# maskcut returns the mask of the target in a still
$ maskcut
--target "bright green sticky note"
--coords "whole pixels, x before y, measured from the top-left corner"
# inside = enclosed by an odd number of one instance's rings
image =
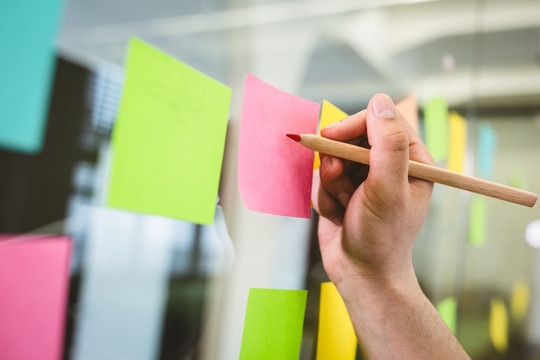
[[[427,102],[424,108],[424,118],[425,138],[425,142],[428,149],[435,161],[439,161],[444,159],[448,156],[449,140],[448,109],[447,104],[444,98],[438,97],[432,99]]]
[[[521,170],[515,170],[511,172],[509,181],[509,185],[512,187],[517,188],[522,190],[526,190],[527,188],[527,184],[526,177],[525,173]]]
[[[455,334],[456,330],[457,318],[457,300],[453,297],[448,297],[440,302],[436,305],[437,310],[451,331]]]
[[[214,215],[223,155],[231,93],[231,89],[143,42],[134,38],[130,43],[126,66],[126,76],[118,118],[113,132],[113,160],[108,199],[109,206],[137,212],[166,216],[203,224],[212,223]]]
[[[470,215],[469,226],[469,244],[479,247],[485,246],[486,238],[487,214],[487,205],[483,197],[474,195],[471,199]]]
[[[21,0],[1,0],[0,5],[0,44],[2,48],[0,59],[0,147],[19,152],[34,153],[41,151],[46,125],[55,64],[55,41],[63,4],[63,0],[41,0],[37,1]]]
[[[298,360],[300,350],[307,294],[306,290],[284,290],[251,288],[249,293],[239,360],[263,360],[267,359]]]

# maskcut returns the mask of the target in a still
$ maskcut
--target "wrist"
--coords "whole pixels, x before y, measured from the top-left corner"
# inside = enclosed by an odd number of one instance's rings
[[[368,273],[352,275],[343,278],[336,282],[335,284],[345,302],[353,302],[358,303],[360,301],[359,305],[365,302],[369,306],[371,301],[381,303],[381,299],[390,300],[408,294],[412,295],[423,294],[415,274],[412,264],[399,271],[380,273]]]

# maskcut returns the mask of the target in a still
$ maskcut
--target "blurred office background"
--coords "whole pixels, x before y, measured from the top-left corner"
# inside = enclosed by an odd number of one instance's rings
[[[431,98],[444,97],[449,109],[466,118],[467,128],[464,173],[478,176],[479,133],[482,126],[489,126],[497,137],[490,180],[540,193],[540,2],[536,0],[430,1],[392,0],[377,1],[359,0],[243,0],[155,0],[65,0],[57,41],[56,65],[43,150],[35,156],[0,150],[0,233],[67,233],[74,241],[64,354],[64,359],[238,359],[248,288],[309,289],[300,359],[314,359],[320,282],[327,280],[320,264],[315,230],[317,221],[260,214],[246,210],[239,197],[235,172],[243,81],[247,71],[285,91],[316,101],[328,100],[350,114],[364,108],[373,94],[384,91],[397,100],[414,93],[417,98],[423,135],[423,107]],[[123,65],[127,43],[135,35],[234,89],[220,189],[220,205],[213,225],[202,226],[176,220],[104,208],[111,135],[122,90]],[[455,189],[436,185],[430,213],[415,247],[414,262],[421,285],[431,301],[455,317],[455,334],[473,359],[540,359],[540,262],[538,225],[540,207],[528,208],[492,199],[483,199],[479,216],[475,196]],[[471,241],[470,227],[480,226],[481,240]]]

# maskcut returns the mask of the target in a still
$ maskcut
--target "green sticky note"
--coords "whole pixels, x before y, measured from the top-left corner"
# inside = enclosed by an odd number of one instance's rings
[[[485,246],[486,238],[487,214],[487,205],[483,197],[474,195],[471,199],[470,211],[469,230],[469,244],[479,247]]]
[[[427,102],[424,108],[424,118],[425,138],[425,142],[428,149],[435,161],[439,161],[444,159],[448,156],[449,140],[448,109],[447,104],[444,98],[438,97],[432,99]]]
[[[509,186],[523,190],[527,190],[527,184],[526,177],[525,173],[521,170],[515,170],[511,172],[509,182]]]
[[[448,297],[437,304],[436,308],[439,313],[451,331],[455,334],[456,330],[457,318],[457,300],[453,297]]]
[[[109,206],[138,212],[165,216],[203,224],[212,223],[214,215],[223,155],[231,93],[231,89],[136,38],[130,42],[126,66],[126,75],[119,113],[113,136],[113,158],[108,197]]]
[[[0,58],[0,146],[9,150],[26,153],[35,153],[41,150],[45,131],[55,63],[55,43],[63,1],[59,0],[42,0],[38,1],[16,0],[1,0],[0,5],[0,42],[2,49],[2,54]]]
[[[307,298],[307,290],[284,290],[251,288],[249,293],[239,360],[263,360],[267,359],[298,360],[300,350],[305,310]]]

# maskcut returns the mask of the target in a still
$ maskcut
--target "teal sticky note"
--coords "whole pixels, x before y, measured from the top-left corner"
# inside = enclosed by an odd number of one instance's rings
[[[109,206],[136,212],[158,215],[204,224],[213,223],[224,149],[231,93],[230,88],[207,76],[140,40],[134,38],[130,43],[126,66],[126,78],[118,117],[113,134],[113,155],[108,197]]]
[[[0,43],[2,47],[2,54],[0,58],[0,147],[14,151],[28,153],[35,153],[41,150],[45,131],[55,60],[55,38],[57,31],[63,0],[42,0],[38,1],[22,0],[1,0],[0,5]]]
[[[494,169],[495,155],[498,139],[498,135],[491,125],[487,123],[481,123],[478,128],[478,132],[477,169],[478,176],[485,179],[491,179],[494,174]]]
[[[445,99],[440,97],[430,99],[425,105],[424,110],[424,120],[425,142],[428,149],[435,161],[443,160],[448,156],[449,140],[449,125],[448,118],[449,116],[447,104]]]
[[[239,360],[269,360],[273,359],[288,360],[297,360],[299,356],[307,296],[307,290],[284,290],[251,288],[249,293]]]
[[[473,195],[471,199],[470,209],[469,228],[469,243],[474,246],[478,247],[482,247],[486,243],[487,217],[487,207],[486,200],[483,196]]]

